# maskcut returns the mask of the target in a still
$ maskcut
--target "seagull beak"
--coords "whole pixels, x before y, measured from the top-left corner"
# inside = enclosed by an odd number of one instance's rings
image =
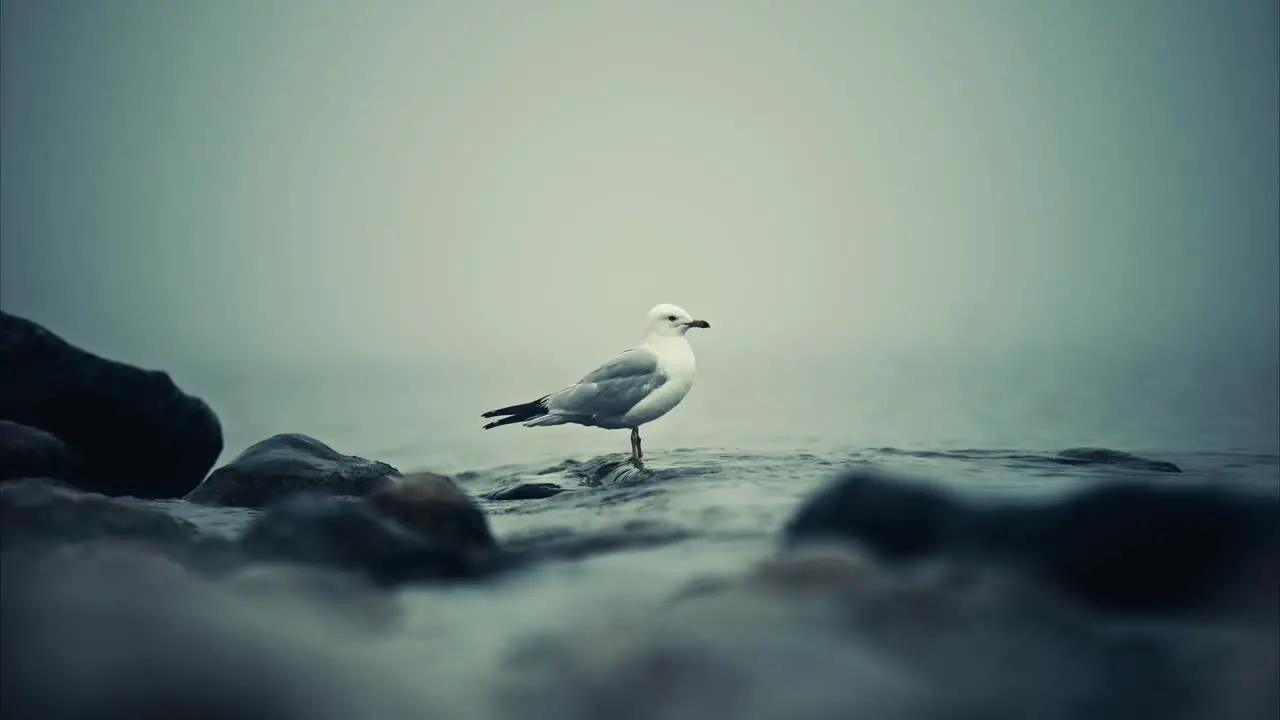
[[[701,328],[706,329],[710,327],[709,323],[706,320],[696,319],[686,323],[686,326],[690,328]]]

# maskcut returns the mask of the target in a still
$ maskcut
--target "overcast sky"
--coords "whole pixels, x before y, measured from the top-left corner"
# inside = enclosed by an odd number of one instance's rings
[[[576,371],[638,340],[647,309],[671,301],[712,322],[706,345],[743,350],[764,328],[796,353],[877,343],[1160,342],[1277,342],[1280,259],[1280,20],[1276,3],[1133,0],[1122,2],[503,2],[187,0],[2,1],[0,152],[0,304],[102,352],[152,365],[170,358],[470,357],[525,342],[513,355],[561,352]]]

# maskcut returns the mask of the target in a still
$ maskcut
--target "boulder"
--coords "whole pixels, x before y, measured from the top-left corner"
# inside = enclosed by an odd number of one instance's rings
[[[21,545],[78,542],[105,539],[128,539],[145,541],[173,547],[191,547],[195,542],[199,532],[194,525],[158,510],[110,498],[100,494],[82,492],[39,479],[22,479],[0,483],[0,536],[6,549]]]
[[[0,311],[0,418],[44,431],[60,439],[85,465],[76,485],[101,494],[159,498],[179,498],[200,483],[223,450],[222,428],[216,415],[203,401],[180,390],[165,372],[143,369],[100,357],[73,345],[35,322]]]
[[[278,434],[252,445],[229,463],[217,469],[202,483],[186,496],[188,501],[205,504],[260,509],[291,495],[304,492],[346,496],[362,496],[398,481],[402,477],[397,469],[385,463],[342,454],[320,441],[303,434]]]
[[[247,528],[241,539],[241,545],[246,555],[259,560],[288,561],[362,573],[379,584],[388,585],[409,581],[469,577],[477,571],[469,553],[431,542],[380,512],[363,498],[306,493],[291,496],[273,505]]]
[[[428,472],[410,474],[401,482],[389,484],[372,492],[366,497],[370,504],[381,512],[428,541],[463,555],[474,555],[478,560],[496,549],[496,544],[485,515],[468,494],[448,477]]]
[[[14,479],[34,477],[56,479],[73,484],[81,475],[81,462],[61,440],[48,432],[5,420],[0,420],[0,482]]]
[[[1280,557],[1280,508],[1274,500],[1212,485],[1169,487],[1134,481],[1116,482],[1041,501],[1010,501],[980,504],[938,486],[866,470],[852,471],[807,499],[785,526],[786,544],[835,539],[859,542],[884,559],[911,560],[952,556],[977,557],[1016,565],[1097,611],[1123,613],[1159,613],[1234,612],[1240,593],[1273,558]]]

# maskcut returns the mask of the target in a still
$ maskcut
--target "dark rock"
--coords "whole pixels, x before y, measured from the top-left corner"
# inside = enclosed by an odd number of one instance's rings
[[[564,492],[565,488],[553,483],[521,483],[516,485],[492,491],[483,496],[486,500],[495,501],[506,501],[544,499]]]
[[[861,469],[846,474],[808,498],[787,523],[784,532],[789,539],[820,540],[832,537],[858,540],[867,544],[879,554],[890,559],[912,558],[941,551],[961,533],[964,525],[973,520],[969,508],[953,496],[929,485],[900,481],[892,476],[869,469]]]
[[[299,562],[364,573],[379,584],[393,584],[407,581],[470,577],[477,571],[470,556],[429,541],[382,514],[363,498],[302,493],[293,495],[272,506],[250,525],[240,541],[246,554],[257,559]]]
[[[66,445],[54,435],[41,430],[5,420],[0,420],[0,482],[21,478],[51,478],[73,483],[82,475],[82,463]]]
[[[60,543],[95,540],[104,538],[145,540],[173,546],[191,546],[199,533],[194,525],[157,510],[106,497],[100,494],[79,492],[36,479],[23,479],[0,483],[0,535],[6,548],[28,543]]]
[[[181,497],[201,482],[222,451],[223,441],[219,419],[203,401],[182,392],[165,372],[142,369],[100,357],[73,345],[34,322],[0,311],[0,418],[43,430],[59,438],[85,464],[76,484],[85,489],[113,496],[126,495],[148,498]]]
[[[1080,466],[1089,465],[1107,465],[1154,472],[1177,474],[1182,473],[1181,468],[1172,462],[1156,460],[1136,456],[1126,452],[1102,448],[1070,448],[1059,452],[1053,459],[1055,463]]]
[[[1094,609],[1110,612],[1224,612],[1231,608],[1230,590],[1249,580],[1243,574],[1256,572],[1266,559],[1280,557],[1280,508],[1275,502],[1211,486],[1170,488],[1130,482],[1105,485],[1049,501],[978,505],[933,486],[861,470],[847,474],[806,501],[783,530],[788,543],[839,538],[861,542],[885,558],[904,559],[951,556],[1013,563]]]
[[[397,469],[387,464],[355,456],[343,455],[320,441],[302,434],[278,434],[254,444],[229,463],[217,469],[201,484],[185,497],[189,501],[205,504],[253,508],[261,508],[296,493],[311,492],[333,495],[362,496],[395,482],[401,476]]]
[[[1280,559],[1280,507],[1275,501],[1208,485],[1171,487],[1126,482],[1103,485],[1042,504],[997,506],[980,514],[974,543],[1014,559],[1097,608],[1110,611],[1222,611],[1232,604],[1230,592],[1266,558]],[[1280,582],[1280,565],[1272,565],[1272,578]]]
[[[427,541],[460,554],[474,556],[478,562],[497,548],[486,515],[461,488],[448,477],[433,473],[423,472],[409,475],[402,481],[387,485],[369,494],[366,498],[372,506]]]
[[[633,466],[629,455],[615,454],[593,458],[583,462],[567,460],[538,474],[561,474],[576,481],[585,487],[602,487],[643,482],[652,478],[652,471],[638,469]]]

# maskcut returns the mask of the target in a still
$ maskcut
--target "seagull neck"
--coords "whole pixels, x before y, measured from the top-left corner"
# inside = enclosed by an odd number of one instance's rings
[[[673,335],[656,332],[652,332],[647,335],[643,344],[652,348],[656,349],[664,347],[676,347],[689,345],[687,338],[680,334]]]

